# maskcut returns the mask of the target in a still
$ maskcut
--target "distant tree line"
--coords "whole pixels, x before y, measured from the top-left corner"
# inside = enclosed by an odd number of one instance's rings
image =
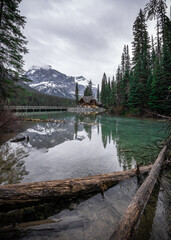
[[[121,62],[118,67],[115,80],[113,76],[112,82],[104,73],[101,84],[101,90],[100,97],[101,101],[106,108],[110,108],[111,110],[120,114],[128,112],[137,113],[135,114],[143,115],[145,111],[149,111],[168,115],[171,111],[171,20],[166,14],[166,1],[164,0],[157,1],[151,0],[146,6],[144,10],[140,10],[133,26],[132,59],[130,61],[129,49],[127,45],[124,45],[123,52],[121,58]],[[156,38],[154,41],[153,36],[150,41],[149,34],[148,35],[146,20],[156,18]]]
[[[75,104],[75,100],[49,95],[38,92],[28,92],[30,91],[19,89],[17,95],[16,93],[12,99],[11,98],[10,105],[18,106],[16,105],[29,106],[74,106]]]

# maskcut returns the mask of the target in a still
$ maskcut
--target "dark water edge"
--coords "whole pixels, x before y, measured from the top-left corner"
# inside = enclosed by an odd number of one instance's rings
[[[45,239],[49,240],[58,239],[68,240],[73,239],[86,240],[101,239],[106,240],[110,238],[119,220],[139,187],[136,177],[123,181],[106,191],[104,196],[98,194],[87,199],[79,199],[78,202],[74,202],[67,206],[64,203],[61,207],[55,202],[46,203],[4,213],[0,211],[0,239],[34,240]],[[85,132],[86,143],[93,143],[93,136],[100,141],[103,151],[113,153],[113,149],[116,148],[118,159],[122,165],[122,169],[126,169],[132,166],[132,156],[135,160],[140,154],[139,162],[147,163],[154,160],[159,151],[157,143],[163,140],[164,135],[156,134],[156,130],[162,127],[155,121],[150,121],[150,126],[148,120],[143,121],[139,120],[130,121],[129,119],[123,120],[119,118],[114,119],[110,116],[99,116],[98,118],[87,116],[74,118],[75,125],[73,122],[73,115],[67,115],[70,117],[66,122],[66,116],[59,115],[55,118],[65,120],[57,129],[64,129],[67,125],[73,132],[73,138],[69,139],[68,144],[73,140],[81,143],[83,139],[80,133]],[[170,239],[171,214],[170,209],[171,203],[170,192],[171,178],[171,169],[169,168],[161,172],[160,179],[156,185],[141,220],[135,240],[159,240],[165,240]],[[42,130],[37,133],[36,139],[44,139],[41,137],[44,130],[48,133],[49,129],[54,129],[53,124],[46,125],[46,123],[41,123],[38,129],[36,123],[28,122],[24,128],[24,133],[31,133],[25,129]],[[27,156],[24,156],[19,150],[20,161],[18,167],[24,171],[24,161],[27,161]],[[10,181],[20,181],[26,172],[19,171],[19,178],[11,178]],[[42,144],[36,145],[35,141],[31,141],[32,147],[35,151],[42,148]],[[55,138],[52,138],[53,134],[52,131],[46,136],[53,140],[59,135],[57,130],[55,133]],[[27,147],[27,143],[16,145],[17,146]],[[143,128],[144,133],[142,137],[138,137]],[[6,167],[15,166],[18,162],[15,163]],[[92,135],[98,132],[98,126],[100,134]],[[34,137],[31,139],[34,140],[36,136],[29,135]],[[54,146],[50,144],[49,149]],[[91,125],[95,121],[96,125]],[[10,151],[7,146],[6,151]],[[154,144],[149,145],[150,141]],[[136,146],[136,150],[132,151]],[[137,128],[134,127],[137,123]],[[8,174],[12,172],[7,171]]]
[[[143,239],[151,240],[167,240],[171,239],[171,165],[170,167],[168,166],[167,168],[160,172],[160,175],[151,195],[144,212],[141,218],[140,222],[135,239],[136,240],[145,240]]]

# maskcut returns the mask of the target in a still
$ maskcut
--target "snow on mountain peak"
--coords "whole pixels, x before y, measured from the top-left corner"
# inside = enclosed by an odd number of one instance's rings
[[[85,77],[81,76],[76,76],[75,78],[75,82],[79,84],[80,85],[82,85],[86,87],[87,86],[89,82]],[[92,83],[92,87],[97,88],[96,84]]]
[[[39,66],[33,65],[26,73],[26,74],[32,81],[33,82],[28,85],[33,88],[41,92],[51,95],[53,95],[61,97],[66,97],[74,99],[75,97],[75,83],[77,82],[79,86],[79,94],[80,96],[84,95],[84,91],[87,86],[89,82],[85,77],[81,76],[77,76],[73,77],[74,76],[68,76],[54,69],[49,65]],[[96,95],[97,89],[95,84],[92,84],[92,86],[93,94]],[[53,71],[47,71],[50,69]]]
[[[75,77],[75,83],[78,83],[79,85],[83,85],[85,88],[88,84],[88,80],[81,76],[82,77],[78,76],[80,77]]]
[[[39,66],[33,65],[29,70],[29,71],[42,69],[48,70],[53,68],[52,67],[51,65],[45,65]]]

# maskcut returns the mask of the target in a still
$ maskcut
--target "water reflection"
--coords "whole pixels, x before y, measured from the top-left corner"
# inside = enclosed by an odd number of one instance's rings
[[[162,138],[162,133],[157,132],[160,128],[162,123],[157,122],[123,118],[99,115],[83,115],[67,113],[59,113],[54,115],[44,115],[43,119],[50,118],[60,120],[57,122],[35,122],[25,126],[26,130],[21,134],[29,137],[29,141],[24,141],[17,143],[6,142],[1,148],[0,153],[3,172],[0,183],[15,183],[20,181],[24,182],[81,177],[91,175],[117,171],[133,167],[137,164],[147,164],[154,160],[159,151],[157,144]],[[11,171],[16,168],[19,161],[22,168],[18,173],[16,170],[15,177],[11,178],[9,173],[3,165],[5,164],[10,166]],[[3,149],[8,148],[11,155],[7,160],[6,153]],[[34,118],[39,118],[43,116],[30,116]],[[10,164],[12,158],[13,165]]]
[[[147,205],[145,209],[144,213],[141,218],[140,224],[135,238],[137,240],[142,240],[146,239],[153,240],[153,239],[158,240],[169,240],[171,236],[171,207],[170,209],[171,201],[171,191],[170,187],[171,181],[171,170],[168,166],[168,168],[164,170],[163,171],[151,195]]]
[[[9,142],[1,146],[0,151],[0,182],[1,184],[5,184],[18,183],[22,181],[23,177],[24,176],[28,174],[28,173],[26,170],[26,166],[23,164],[25,163],[23,159],[23,158],[27,157],[27,153],[23,147],[19,147]]]
[[[118,155],[118,160],[121,166],[125,169],[129,168],[138,163],[144,165],[154,161],[159,151],[157,143],[161,141],[164,136],[163,132],[158,133],[160,123],[141,120],[122,118],[101,117],[102,139],[104,147],[105,147],[112,142],[116,146]]]
[[[59,205],[54,203],[47,203],[32,207],[30,207],[19,210],[12,211],[5,215],[0,213],[0,223],[3,219],[1,226],[8,226],[11,222],[16,224],[17,230],[16,232],[13,228],[8,230],[8,232],[0,232],[4,239],[9,239],[9,234],[13,235],[10,239],[20,239],[24,240],[33,239],[45,239],[49,240],[56,239],[70,240],[68,239],[89,240],[99,239],[107,240],[109,239],[121,216],[131,200],[137,189],[136,178],[134,178],[120,182],[119,184],[107,190],[104,196],[98,194],[83,201],[80,198],[80,202],[73,203],[69,206],[64,206],[69,208],[68,209],[64,209],[59,212]],[[130,188],[126,188],[128,184]]]

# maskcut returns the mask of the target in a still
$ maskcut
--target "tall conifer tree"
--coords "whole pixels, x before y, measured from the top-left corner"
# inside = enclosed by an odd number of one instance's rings
[[[78,83],[76,81],[75,92],[75,99],[77,105],[79,101],[79,92]]]
[[[97,92],[97,99],[99,102],[100,98],[100,93],[99,89],[99,85],[98,83]]]
[[[105,72],[103,75],[101,86],[101,92],[100,97],[102,104],[106,105],[106,93],[107,79]]]
[[[17,82],[23,80],[22,76],[23,72],[23,54],[28,52],[27,48],[25,47],[27,42],[25,37],[22,32],[26,22],[25,17],[21,16],[19,9],[19,4],[22,0],[1,0],[0,3],[0,53],[1,57],[0,62],[0,99],[6,99],[11,96],[14,91],[16,81]]]
[[[145,17],[142,10],[140,10],[138,17],[137,17],[133,26],[133,32],[134,40],[132,44],[133,46],[132,70],[132,79],[130,83],[130,88],[132,88],[135,90],[130,90],[129,99],[129,103],[131,107],[138,107],[142,114],[143,108],[147,107],[147,103],[146,88],[148,78],[150,71],[150,57],[149,48],[150,48],[146,22],[145,21]]]

